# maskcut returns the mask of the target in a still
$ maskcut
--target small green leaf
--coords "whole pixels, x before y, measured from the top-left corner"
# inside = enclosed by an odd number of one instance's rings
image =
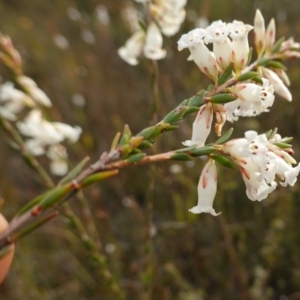
[[[199,111],[199,107],[193,106],[188,106],[185,111],[183,115],[184,117],[192,113],[197,112]]]
[[[144,150],[142,149],[147,149],[153,147],[153,144],[151,142],[147,141],[143,140],[145,141],[142,141],[138,147],[138,148]]]
[[[251,71],[246,73],[245,73],[239,76],[237,79],[239,82],[245,81],[251,79],[256,76],[258,76],[258,73],[256,72]]]
[[[184,106],[179,106],[173,110],[164,117],[163,122],[166,123],[172,124],[177,122],[182,119],[183,116],[186,109],[186,107]]]
[[[87,157],[85,158],[75,166],[75,168],[70,171],[65,177],[60,180],[59,185],[62,185],[70,181],[76,177],[79,174],[90,159],[91,158]]]
[[[219,103],[221,104],[231,102],[237,99],[236,97],[229,93],[221,93],[223,94],[218,94],[213,96],[209,98],[209,102],[214,103]]]
[[[200,107],[203,103],[204,96],[205,94],[205,90],[203,89],[194,96],[188,99],[188,101],[187,105],[190,106]]]
[[[145,137],[143,138],[147,140],[151,135],[155,129],[155,126],[150,126],[152,127],[148,127],[144,129],[139,133],[138,132],[137,136],[140,136]]]
[[[173,155],[169,158],[172,160],[184,161],[188,161],[193,160],[191,156],[185,153],[177,153]]]
[[[97,182],[99,182],[108,178],[117,175],[119,172],[119,170],[112,170],[110,171],[100,172],[92,175],[86,178],[82,183],[82,187],[85,187],[89,185],[93,184]]]
[[[171,131],[178,129],[180,127],[177,125],[172,125],[168,126],[164,131],[166,131],[164,132]]]
[[[189,152],[192,156],[199,156],[208,155],[214,152],[215,152],[215,148],[211,146],[204,146],[202,147],[193,149],[193,150]]]
[[[271,135],[273,131],[272,129],[267,132],[265,134],[268,140],[269,140]]]
[[[280,69],[285,70],[287,69],[281,62],[272,60],[267,63],[267,67],[269,67],[275,69]]]
[[[247,65],[249,65],[252,59],[253,49],[254,48],[250,47],[249,50],[248,56]]]
[[[223,73],[220,76],[218,80],[218,85],[221,85],[228,81],[232,76],[233,70],[233,65],[234,64],[230,63]]]
[[[215,90],[215,85],[211,84],[210,84],[206,90],[206,93],[212,91],[214,88]]]
[[[268,57],[260,59],[257,63],[258,66],[265,66],[270,60],[271,62],[271,58]]]
[[[33,207],[41,201],[41,199],[43,199],[49,191],[46,192],[36,197],[28,203],[17,212],[15,216],[19,216],[23,214]]]
[[[275,145],[280,148],[283,149],[288,149],[292,148],[292,145],[290,144],[279,142],[274,142],[273,145]]]
[[[280,49],[282,44],[285,39],[285,37],[281,37],[275,44],[272,50],[272,53],[276,53],[279,52]]]
[[[286,137],[280,140],[282,141],[280,142],[285,143],[290,143],[293,139],[293,137]]]
[[[169,126],[170,128],[170,124],[168,123],[159,123],[154,126],[154,129],[150,136],[147,138],[150,140],[156,137],[162,133],[162,132],[166,131]]]
[[[215,154],[211,154],[210,157],[220,164],[231,169],[235,170],[236,168],[236,166],[232,161],[225,157],[221,155]]]
[[[131,131],[127,123],[126,125],[125,123],[123,131],[123,135],[126,135],[130,137],[131,139]]]
[[[274,131],[273,129],[271,136],[270,134],[269,140],[272,140],[277,133],[278,129],[279,128],[274,128]]]
[[[142,30],[146,33],[147,29],[147,27],[143,20],[139,19],[138,22],[139,25]]]
[[[70,183],[60,187],[56,188],[50,191],[46,194],[44,198],[42,198],[40,202],[38,204],[42,209],[46,209],[52,206],[58,202],[64,197],[68,195],[73,189],[74,191],[74,187],[72,183]]]
[[[176,150],[176,153],[184,153],[185,152],[194,150],[197,146],[198,145],[194,145],[192,146],[183,148]]]
[[[263,84],[262,78],[261,78],[257,76],[256,76],[251,79],[251,80],[257,83],[262,84]]]
[[[128,161],[130,163],[138,162],[139,161],[143,159],[146,155],[145,153],[140,153],[136,154],[129,156],[130,157],[125,160]]]
[[[115,136],[112,142],[111,146],[111,150],[115,150],[118,144],[121,134],[119,131]]]
[[[218,144],[222,144],[226,142],[231,136],[233,132],[233,130],[235,129],[231,128],[230,129],[214,143]]]

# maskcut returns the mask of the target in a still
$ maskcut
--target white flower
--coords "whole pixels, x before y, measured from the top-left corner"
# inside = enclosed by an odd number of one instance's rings
[[[268,111],[268,108],[272,106],[274,101],[274,90],[272,84],[271,86],[268,79],[262,78],[263,82],[263,86],[258,85],[253,83],[244,83],[238,84],[230,88],[230,92],[235,95],[238,99],[224,105],[227,111],[227,119],[231,122],[235,121],[241,116],[255,116]]]
[[[220,20],[214,22],[209,26],[205,29],[207,33],[205,40],[206,43],[213,43],[213,51],[215,55],[217,61],[219,65],[222,69],[226,69],[226,67],[230,64],[231,60],[231,52],[232,54],[231,42],[228,37],[230,30],[229,32],[230,27],[224,22]]]
[[[33,107],[36,105],[35,104],[31,98],[21,91],[14,88],[14,87],[13,83],[9,82],[7,82],[0,86],[0,114],[5,118],[14,122],[17,118],[16,114],[17,115],[25,106]]]
[[[243,22],[234,20],[233,22],[228,24],[228,25],[230,29],[230,36],[232,40],[231,47],[232,45],[232,57],[231,59],[234,65],[234,68],[238,74],[242,69],[244,69],[247,64],[249,51],[248,34],[249,31],[253,29],[254,28],[250,25],[245,25]]]
[[[185,20],[186,13],[183,7],[186,5],[186,0],[158,0],[160,1],[155,1],[149,5],[151,14],[159,25],[163,34],[167,36],[171,36],[177,33],[179,29],[181,24]]]
[[[251,159],[252,158],[244,158],[243,160],[243,164],[240,168],[241,174],[246,186],[246,193],[249,199],[253,201],[260,201],[266,199],[271,192],[275,189],[276,189],[277,183],[274,181],[271,182],[270,185],[263,179],[259,179],[259,168],[255,165]]]
[[[50,170],[52,174],[59,176],[64,176],[68,171],[67,156],[68,158],[67,152],[65,147],[60,144],[56,144],[49,147],[47,153],[48,158],[51,160],[50,165]]]
[[[25,89],[35,102],[44,106],[48,107],[52,106],[52,104],[50,100],[46,94],[40,89],[39,89],[37,85],[31,78],[24,76],[18,76],[17,79],[18,83]]]
[[[142,53],[145,36],[145,33],[141,30],[136,32],[126,41],[125,46],[124,46],[118,49],[118,53],[121,58],[129,64],[132,65],[137,65],[138,63],[138,59],[137,59],[141,54]]]
[[[259,9],[257,9],[256,12],[254,22],[254,41],[259,57],[261,56],[265,48],[266,41],[265,36],[265,24],[264,19]]]
[[[221,213],[216,213],[212,206],[216,194],[217,188],[217,171],[214,160],[210,159],[206,164],[203,169],[201,173],[198,185],[198,204],[191,209],[189,211],[195,214],[204,213],[209,213],[215,216],[219,215]]]
[[[77,126],[73,127],[67,124],[62,123],[58,122],[52,122],[52,124],[57,131],[64,136],[64,138],[69,140],[70,143],[74,143],[78,141],[79,138],[82,131],[82,129],[81,128]]]
[[[22,134],[31,138],[25,142],[28,149],[33,155],[41,155],[45,153],[45,149],[47,146],[57,144],[67,139],[72,143],[77,141],[81,133],[81,127],[72,127],[69,125],[58,122],[54,122],[52,123],[44,119],[40,110],[35,109],[30,112],[22,122],[18,122],[17,126],[21,134]]]
[[[158,60],[166,57],[166,50],[162,49],[163,39],[160,31],[156,24],[153,22],[151,22],[148,27],[147,30],[146,38],[144,48],[144,54],[146,58],[154,60]]]
[[[214,54],[205,46],[203,38],[206,36],[206,32],[203,28],[198,28],[193,30],[186,34],[182,35],[178,42],[178,50],[180,51],[185,48],[189,48],[191,54],[194,61],[202,72],[207,76],[217,82],[218,77],[218,73],[217,64]]]
[[[203,146],[211,130],[211,125],[213,117],[213,112],[211,103],[208,103],[200,108],[200,109],[193,124],[192,137],[192,139],[187,141],[183,142],[183,145],[188,146],[196,145]]]
[[[284,84],[283,82],[276,73],[271,70],[266,68],[262,68],[262,70],[263,76],[267,78],[273,86],[274,87],[274,91],[283,98],[289,101],[292,101],[292,96],[289,90]]]

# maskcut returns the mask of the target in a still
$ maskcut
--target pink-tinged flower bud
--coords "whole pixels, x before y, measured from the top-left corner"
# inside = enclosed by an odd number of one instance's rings
[[[292,49],[295,50],[299,50],[300,48],[300,43],[295,42],[293,37],[291,37],[287,40],[282,42],[280,49],[280,52],[284,52],[284,51]]]
[[[230,63],[231,61],[231,54],[232,50],[231,46],[231,42],[228,37],[229,33],[229,28],[226,23],[220,20],[214,22],[209,26],[205,29],[207,33],[205,40],[206,43],[213,43],[213,51],[215,55],[217,61],[220,67],[224,70],[225,70]]]
[[[203,28],[198,28],[193,30],[186,34],[182,35],[178,42],[178,50],[180,51],[185,48],[189,48],[192,57],[194,61],[202,72],[207,76],[216,82],[218,79],[218,73],[217,62],[213,53],[205,46],[203,38],[206,36],[206,32]]]
[[[262,68],[262,70],[263,76],[267,78],[273,86],[274,87],[274,91],[283,98],[289,101],[292,101],[292,96],[290,92],[283,82],[276,73],[271,70],[266,68]]]
[[[211,125],[213,117],[213,112],[212,105],[213,104],[209,103],[203,106],[202,106],[198,113],[194,122],[193,125],[192,135],[192,139],[187,141],[183,142],[183,145],[188,146],[196,145],[196,144],[200,146],[204,145],[207,138],[211,130]]]
[[[125,46],[124,46],[118,49],[118,53],[121,58],[129,64],[132,65],[137,65],[139,62],[137,58],[141,55],[143,47],[145,37],[145,33],[141,30],[136,32],[126,41]]]
[[[290,86],[290,80],[287,74],[284,70],[280,69],[275,69],[274,72],[276,73],[286,86]]]
[[[263,53],[265,48],[265,22],[263,17],[259,9],[257,9],[256,12],[254,22],[254,41],[258,55],[260,58]]]
[[[247,64],[249,52],[248,34],[253,28],[253,26],[242,23],[244,22],[236,21],[237,20],[234,21],[228,25],[230,29],[230,36],[232,39],[232,50],[231,61],[233,62],[235,71],[239,74],[245,67]]]
[[[221,213],[216,213],[212,206],[216,194],[217,188],[217,169],[214,160],[210,159],[206,164],[203,169],[201,173],[198,185],[198,205],[188,210],[195,214],[205,213],[209,213],[215,216],[219,215]]]
[[[0,259],[0,284],[2,283],[5,278],[6,277],[11,265],[13,259],[14,253],[14,245],[10,245],[12,246],[9,246],[8,253],[2,257]],[[2,233],[8,227],[8,223],[1,213],[0,214],[0,233]]]
[[[162,59],[166,57],[166,50],[162,49],[163,39],[160,31],[156,24],[153,22],[151,22],[147,29],[147,31],[144,49],[144,53],[145,57],[149,59],[156,60]]]
[[[271,52],[273,47],[275,43],[276,28],[275,24],[275,20],[272,18],[267,28],[266,33],[266,50],[267,52]]]

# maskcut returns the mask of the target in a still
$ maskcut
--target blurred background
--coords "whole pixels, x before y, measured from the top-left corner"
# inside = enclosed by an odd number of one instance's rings
[[[153,211],[153,299],[161,300],[242,299],[266,299],[293,300],[300,299],[300,191],[298,182],[293,188],[279,188],[261,203],[251,201],[246,197],[244,183],[239,173],[218,165],[219,177],[218,190],[214,206],[221,215],[217,217],[205,214],[193,215],[187,211],[198,202],[196,187],[204,162],[198,159],[193,162],[163,163],[156,165]],[[25,74],[34,79],[55,104],[49,111],[53,120],[81,126],[84,131],[79,143],[68,148],[73,166],[88,154],[94,162],[104,150],[108,150],[115,134],[123,129],[124,124],[129,124],[134,134],[149,125],[151,105],[150,73],[152,64],[144,58],[137,67],[130,66],[120,59],[117,52],[131,34],[127,11],[136,5],[133,1],[119,0],[44,0],[0,0],[0,31],[10,36],[23,57]],[[0,288],[0,299],[18,300],[91,299],[115,299],[106,293],[91,265],[88,257],[79,240],[64,223],[63,218],[58,218],[17,243],[15,258],[9,276]],[[110,269],[129,299],[141,299],[143,292],[141,277],[145,258],[145,217],[147,194],[152,171],[149,165],[123,169],[119,175],[85,191]],[[209,80],[202,75],[194,64],[186,61],[188,51],[177,52],[177,41],[182,34],[198,26],[220,19],[229,22],[236,19],[252,25],[256,9],[260,8],[267,23],[274,16],[277,27],[277,38],[293,36],[300,42],[300,7],[298,1],[278,0],[253,1],[243,0],[187,0],[187,17],[179,33],[171,38],[164,38],[164,46],[168,52],[167,58],[158,62],[160,73],[160,98],[159,119],[184,99],[207,87]],[[282,136],[294,136],[295,159],[300,160],[300,119],[298,115],[300,108],[300,61],[288,62],[293,102],[289,103],[277,96],[270,113],[254,118],[245,118],[234,124],[234,138],[243,135],[244,131],[252,129],[262,133],[277,126]],[[18,209],[44,190],[39,180],[19,156],[0,138],[0,192],[5,202],[1,211],[9,220]],[[180,143],[190,137],[194,116],[190,116],[180,124],[179,130],[165,134],[158,139],[156,150],[161,152],[183,147]],[[77,215],[82,216],[81,206],[72,199],[70,203]],[[1,67],[2,81],[9,80],[11,74]],[[40,160],[47,168],[47,160]],[[249,38],[252,44],[253,35],[251,31]],[[217,137],[212,132],[211,142]],[[227,123],[224,131],[232,125]]]

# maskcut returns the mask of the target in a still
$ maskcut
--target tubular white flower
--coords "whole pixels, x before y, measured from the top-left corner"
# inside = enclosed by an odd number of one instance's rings
[[[244,158],[243,160],[243,164],[240,168],[241,174],[246,186],[246,193],[249,199],[253,201],[260,201],[266,199],[271,192],[275,189],[276,189],[277,183],[274,181],[272,181],[269,186],[264,179],[259,180],[259,168],[252,162],[251,158]]]
[[[126,42],[124,46],[118,49],[118,53],[121,58],[129,64],[132,65],[137,65],[139,62],[137,58],[141,55],[143,48],[144,41],[145,37],[145,33],[141,30],[136,32],[126,41]]]
[[[272,106],[274,102],[274,91],[273,86],[269,84],[269,80],[262,78],[263,82],[263,87],[253,83],[248,83],[238,84],[230,88],[231,93],[233,93],[238,99],[232,102],[225,104],[225,107],[227,111],[227,117],[230,122],[236,121],[240,116],[255,116],[268,111],[268,108]]]
[[[266,51],[270,53],[273,47],[275,42],[276,28],[275,24],[275,20],[272,18],[268,25],[266,32]]]
[[[201,146],[204,145],[207,138],[211,130],[211,126],[213,117],[213,111],[211,103],[208,103],[200,108],[200,109],[193,124],[192,137],[192,139],[187,141],[183,142],[183,145],[188,146],[197,145]]]
[[[232,23],[228,24],[228,25],[230,29],[230,36],[232,40],[232,55],[231,60],[234,64],[234,68],[238,74],[247,65],[249,50],[248,36],[248,32],[252,30],[253,26],[245,24],[243,22],[234,20]]]
[[[198,28],[193,30],[186,34],[182,35],[178,42],[178,50],[180,51],[185,48],[189,48],[191,54],[194,61],[202,72],[207,76],[215,81],[218,79],[218,75],[217,64],[214,54],[205,46],[203,38],[206,36],[206,32],[203,28]]]
[[[197,205],[188,210],[195,214],[205,213],[209,213],[215,216],[219,215],[221,213],[216,213],[212,206],[216,194],[217,188],[217,171],[214,160],[210,159],[206,164],[203,169],[201,173],[198,185],[198,201]]]
[[[24,76],[19,76],[18,78],[17,76],[17,81],[29,94],[33,100],[37,103],[47,107],[51,107],[52,105],[51,101],[50,100],[46,94],[40,89],[39,89],[37,85],[31,78]]]
[[[7,119],[11,121],[13,121],[17,120],[17,114],[26,106],[34,107],[36,105],[35,104],[31,98],[21,91],[15,89],[13,83],[9,82],[7,82],[2,85],[0,85],[0,113],[2,117]]]
[[[163,34],[167,36],[171,36],[177,33],[179,29],[182,22],[184,21],[186,14],[184,7],[186,4],[186,0],[158,0],[150,4],[149,6],[151,14],[159,25],[161,30]]]
[[[147,30],[146,38],[144,48],[144,54],[146,58],[154,60],[158,60],[166,57],[166,50],[162,49],[163,39],[160,31],[156,24],[153,22],[151,22],[148,27]]]
[[[82,129],[78,126],[73,127],[67,124],[62,123],[58,122],[53,122],[51,123],[58,132],[63,135],[65,139],[69,140],[70,143],[74,143],[77,142],[82,132]]]
[[[259,9],[257,9],[256,12],[254,22],[254,41],[259,57],[261,56],[265,48],[265,22],[263,17]]]
[[[283,82],[276,73],[271,70],[266,68],[262,68],[262,70],[263,76],[267,78],[273,86],[274,87],[274,91],[283,98],[289,101],[292,101],[292,96],[290,92]]]
[[[65,176],[68,171],[67,156],[68,158],[67,152],[65,147],[60,144],[56,144],[49,147],[47,153],[47,157],[51,160],[50,165],[50,170],[52,174],[59,176]]]
[[[207,33],[207,35],[205,38],[205,42],[208,43],[213,43],[213,51],[215,55],[217,61],[220,67],[224,70],[230,64],[231,60],[231,54],[232,50],[231,46],[231,42],[228,37],[229,33],[229,28],[226,23],[220,20],[214,22],[209,26],[205,29]]]

